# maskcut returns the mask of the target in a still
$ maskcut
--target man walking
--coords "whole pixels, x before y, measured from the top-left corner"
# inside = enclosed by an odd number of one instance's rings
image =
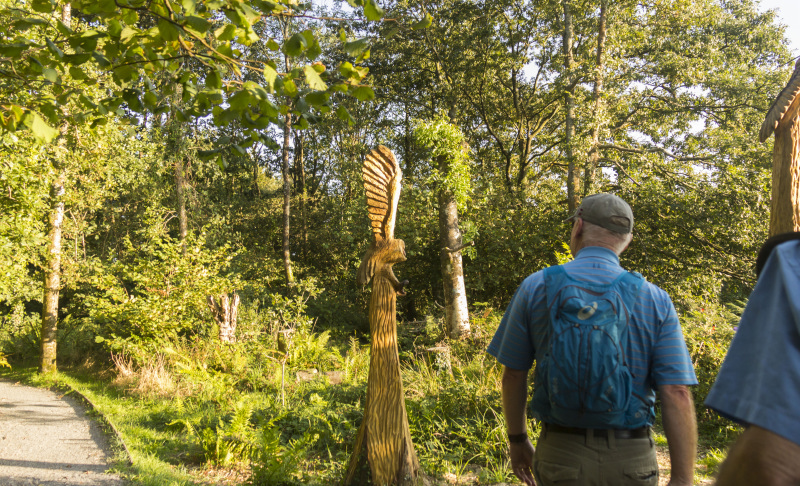
[[[569,221],[573,222],[570,245],[575,261],[531,274],[517,290],[487,351],[503,365],[502,398],[510,448],[511,465],[516,476],[527,485],[567,484],[592,486],[629,484],[658,485],[658,468],[654,441],[651,436],[656,390],[661,400],[662,418],[671,458],[671,486],[692,485],[697,438],[694,408],[688,385],[698,384],[672,301],[662,289],[644,280],[639,274],[624,271],[618,258],[632,240],[633,214],[627,202],[612,194],[597,194],[586,197]],[[535,450],[526,433],[527,378],[534,361],[536,365],[530,411],[541,424],[540,437]]]
[[[757,282],[741,317],[737,331],[705,404],[722,415],[744,425],[746,429],[729,450],[726,459],[720,467],[716,486],[779,486],[800,484],[800,409],[800,311],[800,231],[773,236],[765,242],[756,260]]]

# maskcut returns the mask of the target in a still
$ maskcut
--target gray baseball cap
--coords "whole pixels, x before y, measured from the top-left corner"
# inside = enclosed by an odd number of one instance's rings
[[[632,232],[633,224],[634,220],[632,211],[629,205],[623,200],[615,195],[607,193],[599,193],[585,197],[581,204],[572,216],[564,221],[573,221],[577,216],[583,220],[620,234],[627,234]]]

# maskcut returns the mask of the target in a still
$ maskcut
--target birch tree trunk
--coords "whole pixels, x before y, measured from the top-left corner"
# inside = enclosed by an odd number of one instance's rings
[[[458,224],[458,214],[456,201],[452,193],[445,189],[440,189],[439,196],[439,230],[441,247],[440,258],[444,297],[446,329],[449,337],[454,340],[470,335],[470,326],[465,286],[461,251],[462,247],[462,237]],[[440,155],[438,163],[441,171],[445,174],[447,162],[444,157]]]
[[[55,178],[50,187],[50,198],[51,204],[48,222],[48,244],[47,259],[44,275],[44,283],[41,338],[41,359],[39,371],[43,373],[49,373],[57,371],[57,334],[61,269],[62,228],[65,208],[63,199],[66,180],[65,164],[67,156],[66,139],[69,126],[64,122],[60,128],[60,134],[54,156],[52,161],[56,174]],[[67,3],[61,6],[61,21],[68,28],[71,24],[71,5]]]

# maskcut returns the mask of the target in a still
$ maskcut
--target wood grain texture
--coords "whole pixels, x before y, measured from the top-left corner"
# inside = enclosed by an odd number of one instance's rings
[[[769,235],[773,236],[787,232],[800,231],[800,117],[796,115],[791,123],[778,128],[775,132],[775,142],[773,152],[772,193],[770,216]]]
[[[365,254],[357,274],[357,282],[363,286],[372,281],[372,292],[369,305],[369,317],[371,337],[371,351],[364,416],[343,484],[412,485],[417,483],[419,464],[410,434],[404,398],[396,331],[396,300],[398,295],[404,295],[403,289],[404,283],[399,282],[392,270],[392,265],[406,260],[404,241],[394,238],[394,224],[399,199],[401,172],[393,153],[381,145],[364,160],[363,172],[368,210],[375,239]]]
[[[785,120],[790,120],[797,115],[798,107],[800,107],[800,58],[795,65],[795,69],[787,85],[773,102],[759,131],[759,139],[762,143],[777,129],[779,124]]]

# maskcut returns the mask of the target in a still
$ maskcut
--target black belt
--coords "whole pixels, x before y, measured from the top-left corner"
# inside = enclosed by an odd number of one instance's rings
[[[616,439],[640,439],[649,437],[649,427],[644,427],[633,429],[592,429],[573,427],[568,427],[555,424],[543,423],[543,430],[549,432],[564,433],[568,434],[585,435],[591,430],[595,437],[607,437],[609,431],[612,431]]]

